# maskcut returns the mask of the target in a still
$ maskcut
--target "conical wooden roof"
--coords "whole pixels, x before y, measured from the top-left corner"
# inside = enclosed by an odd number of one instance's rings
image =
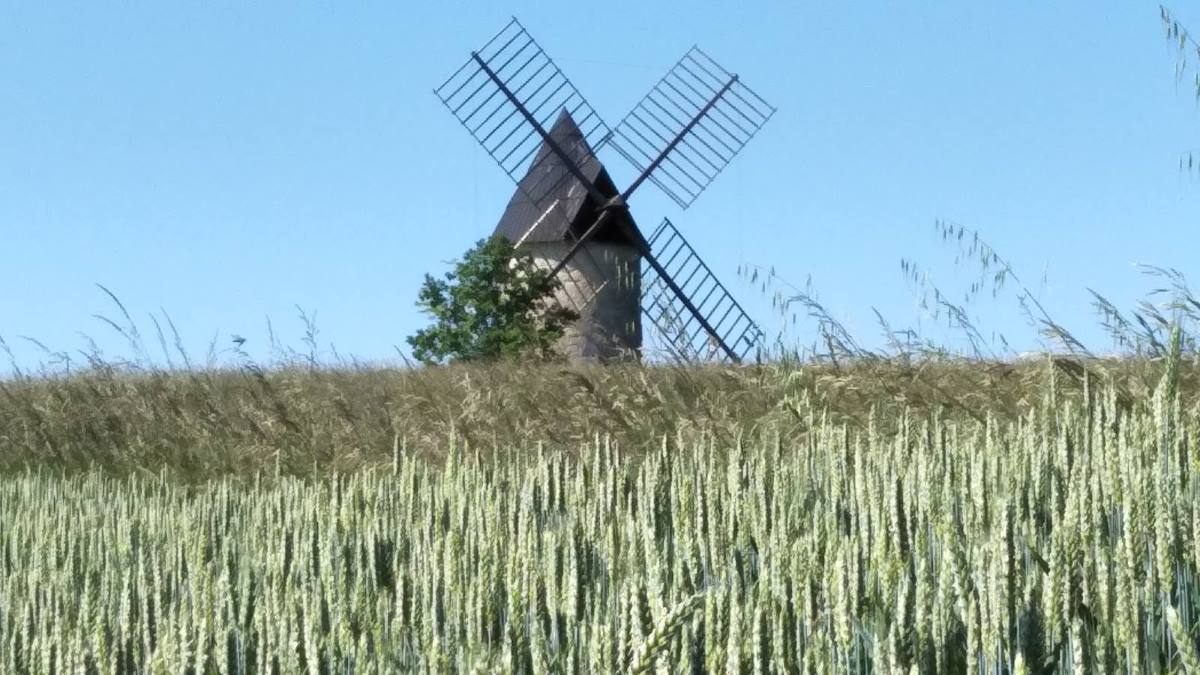
[[[586,189],[545,141],[537,152],[528,172],[521,180],[495,230],[515,244],[558,242],[577,238],[594,223],[600,212],[599,206]],[[550,136],[588,179],[608,198],[620,194],[601,162],[597,158],[571,115],[564,109],[549,132]],[[619,227],[620,219],[637,228],[626,209],[614,215],[595,237],[596,241],[627,242]]]

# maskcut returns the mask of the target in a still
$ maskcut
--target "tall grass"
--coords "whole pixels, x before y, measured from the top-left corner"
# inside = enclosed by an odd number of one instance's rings
[[[561,453],[514,436],[485,449],[444,441],[439,463],[400,448],[377,467],[304,481],[272,469],[188,487],[163,477],[85,472],[66,477],[44,467],[0,479],[0,671],[12,673],[381,673],[404,672],[589,673],[865,673],[1192,672],[1197,665],[1200,552],[1200,495],[1196,488],[1200,412],[1194,392],[1181,385],[1190,368],[1175,356],[1165,363],[1154,388],[1125,401],[1116,384],[1086,379],[1068,396],[1067,371],[1048,368],[1037,385],[1021,389],[1029,405],[1017,415],[988,412],[981,421],[937,407],[921,415],[869,413],[862,425],[833,418],[812,394],[791,396],[771,439],[732,423],[726,437],[671,438],[633,453],[598,440]],[[251,376],[180,377],[112,383],[180,402],[212,385],[215,420],[190,422],[213,433],[234,418],[304,439],[304,417],[260,403],[242,418],[224,417],[258,394]],[[346,374],[307,373],[311,402],[335,400]],[[497,382],[462,382],[482,372],[444,370],[446,396]],[[721,402],[736,404],[766,372],[719,388]],[[738,376],[720,370],[685,376],[710,379],[694,393]],[[371,380],[370,391],[390,391],[402,373]],[[140,395],[126,393],[129,410],[139,410]],[[270,385],[288,392],[285,374]]]
[[[292,475],[359,468],[389,462],[393,444],[436,459],[450,438],[476,449],[506,448],[537,442],[567,452],[605,436],[627,451],[657,447],[664,436],[713,437],[725,444],[744,436],[799,440],[809,432],[801,410],[816,409],[859,432],[871,423],[890,429],[904,413],[917,417],[938,412],[949,421],[1015,420],[1031,408],[1031,393],[1054,371],[1063,397],[1081,397],[1086,374],[1095,386],[1110,381],[1124,406],[1148,395],[1163,365],[1152,359],[1107,361],[1048,357],[1023,363],[954,360],[906,362],[886,360],[833,364],[778,363],[735,367],[705,366],[597,367],[517,363],[429,369],[244,365],[228,369],[179,370],[97,364],[64,378],[29,375],[0,382],[0,471],[39,466],[157,472],[164,467],[181,476],[206,477],[276,467]],[[1182,390],[1195,391],[1200,381],[1190,364],[1180,376]]]

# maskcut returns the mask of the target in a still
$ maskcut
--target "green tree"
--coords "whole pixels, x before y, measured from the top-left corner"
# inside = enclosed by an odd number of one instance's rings
[[[507,238],[498,235],[478,242],[440,280],[427,274],[416,303],[434,322],[407,339],[416,358],[425,363],[486,360],[505,357],[548,358],[556,356],[555,343],[562,336],[567,324],[578,318],[577,314],[551,300],[561,283],[547,271],[536,267],[530,255],[516,251]]]

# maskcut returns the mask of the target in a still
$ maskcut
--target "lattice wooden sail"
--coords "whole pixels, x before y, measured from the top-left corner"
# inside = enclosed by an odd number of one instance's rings
[[[678,296],[666,286],[657,270],[648,267],[642,271],[643,314],[651,322],[664,346],[672,356],[686,360],[716,360],[738,362],[757,355],[764,334],[669,219],[664,219],[648,240],[663,268],[675,281],[686,296],[692,298],[691,309],[678,301]],[[721,349],[724,344],[731,350]]]
[[[690,206],[732,159],[773,115],[776,110],[734,75],[728,72],[697,47],[692,47],[680,60],[622,120],[605,140],[683,208]]]
[[[582,159],[581,145],[597,146],[609,133],[608,127],[577,89],[514,17],[503,29],[477,51],[449,78],[435,90],[437,96],[514,182],[518,183],[532,202],[550,208],[548,200],[569,173],[549,171],[550,180],[541,183],[521,180],[527,176],[539,174],[539,166],[530,164],[536,158],[540,164],[558,160],[577,165]],[[539,154],[555,121],[565,110],[581,131],[581,137],[572,144],[559,147],[565,158],[552,152]]]

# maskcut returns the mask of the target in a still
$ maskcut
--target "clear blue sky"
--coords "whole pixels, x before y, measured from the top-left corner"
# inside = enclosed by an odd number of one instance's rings
[[[944,289],[958,295],[969,280],[931,228],[939,217],[975,228],[1013,262],[1059,319],[1101,348],[1107,347],[1090,313],[1086,288],[1095,287],[1127,306],[1152,285],[1131,266],[1138,261],[1178,267],[1200,284],[1199,181],[1177,171],[1179,153],[1195,148],[1200,116],[1190,86],[1173,82],[1174,52],[1164,40],[1154,3],[858,3],[618,3],[603,3],[380,3],[3,3],[0,14],[0,329],[28,364],[38,355],[15,336],[32,335],[56,349],[79,349],[84,331],[118,354],[123,350],[93,314],[114,311],[95,283],[112,288],[149,330],[146,314],[166,308],[193,349],[201,351],[215,332],[244,335],[252,352],[264,347],[267,316],[287,343],[298,347],[302,333],[293,305],[316,311],[322,345],[365,359],[387,359],[424,320],[412,304],[422,277],[491,231],[513,187],[430,91],[513,14],[519,18],[612,125],[691,44],[697,43],[779,108],[778,114],[690,210],[682,212],[647,186],[632,205],[645,226],[668,214],[770,332],[779,330],[767,299],[735,277],[739,263],[772,266],[798,285],[810,276],[823,301],[869,344],[879,342],[872,306],[898,325],[917,324],[921,315],[898,267],[901,256],[928,266]],[[1020,347],[1034,342],[1008,299],[975,307],[984,329],[1004,331]],[[1200,31],[1200,11],[1179,6],[1179,18]]]

